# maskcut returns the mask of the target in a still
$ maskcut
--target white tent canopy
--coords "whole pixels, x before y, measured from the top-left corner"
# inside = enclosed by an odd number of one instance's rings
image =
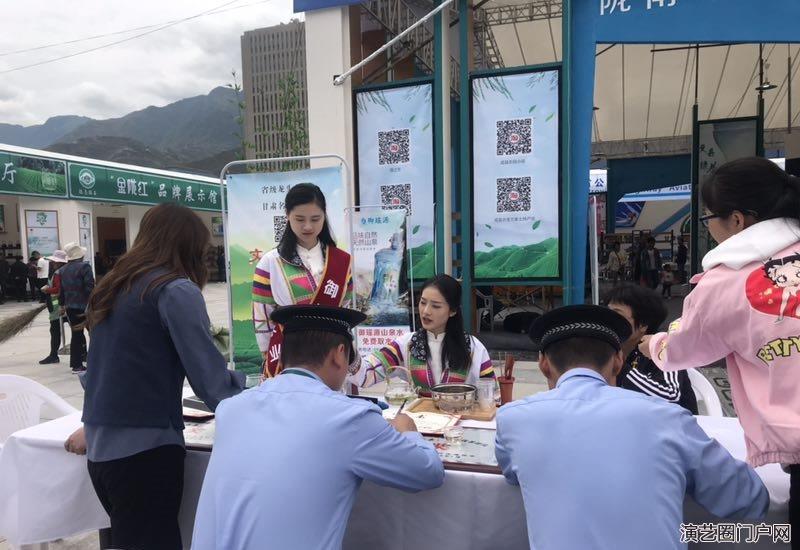
[[[698,105],[700,120],[756,115],[759,78],[759,46],[755,44],[701,46],[699,50],[682,45],[600,45],[597,49],[595,104],[597,108],[593,141],[633,140],[690,135],[695,88],[695,65],[699,59]],[[489,14],[488,20],[501,23],[490,25],[504,65],[509,67],[561,61],[561,4],[554,0],[537,0],[530,2],[492,0],[480,6]],[[800,123],[800,107],[796,98],[800,96],[799,45],[765,44],[763,48],[766,71],[765,79],[776,85],[776,89],[765,91],[765,128],[787,128],[787,76],[789,55],[793,61],[792,87],[795,105],[792,109],[794,124]],[[524,20],[526,12],[531,17],[540,17],[547,13],[558,15],[550,19]],[[507,8],[512,5],[529,7],[512,13]]]

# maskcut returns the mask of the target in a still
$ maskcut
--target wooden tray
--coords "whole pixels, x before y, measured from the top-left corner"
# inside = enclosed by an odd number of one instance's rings
[[[188,407],[183,407],[183,416],[184,420],[195,422],[205,422],[215,417],[214,413],[200,410]]]
[[[494,419],[496,412],[496,407],[486,411],[479,409],[476,404],[471,411],[459,413],[462,420],[490,421]],[[406,410],[410,412],[432,412],[439,413],[443,412],[438,409],[434,403],[432,398],[419,398],[409,405]]]

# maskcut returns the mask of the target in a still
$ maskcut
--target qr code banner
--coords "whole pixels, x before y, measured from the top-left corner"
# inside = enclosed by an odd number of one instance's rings
[[[287,221],[287,217],[284,215],[279,215],[277,216],[273,216],[273,229],[275,237],[275,242],[276,244],[281,240],[286,227]]]
[[[521,118],[519,119],[500,120],[496,121],[496,153],[498,156],[519,155],[524,155],[532,153],[532,118]]]
[[[407,208],[408,214],[411,215],[412,199],[411,183],[405,183],[401,184],[380,185],[381,205],[387,209],[396,209]]]
[[[498,178],[496,184],[497,188],[496,199],[496,210],[498,213],[511,212],[518,212],[529,211],[531,208],[531,176],[524,177]]]
[[[410,162],[410,152],[409,129],[399,129],[387,131],[378,131],[379,165],[385,165],[403,164]]]

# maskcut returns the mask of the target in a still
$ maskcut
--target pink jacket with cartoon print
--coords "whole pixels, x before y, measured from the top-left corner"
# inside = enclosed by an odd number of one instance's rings
[[[775,219],[757,223],[723,242],[703,258],[703,272],[691,281],[698,284],[685,300],[682,317],[670,325],[668,333],[658,333],[649,342],[653,360],[662,370],[672,371],[707,365],[724,357],[726,361],[734,405],[744,431],[749,463],[754,467],[769,463],[800,464],[800,295],[800,225],[789,219]]]

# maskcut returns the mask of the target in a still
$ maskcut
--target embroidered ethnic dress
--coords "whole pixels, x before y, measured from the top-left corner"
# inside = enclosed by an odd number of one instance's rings
[[[439,383],[460,383],[475,384],[479,378],[495,378],[493,366],[487,350],[479,340],[473,336],[464,334],[470,353],[471,362],[468,369],[451,370],[448,365],[442,365],[441,379],[436,381],[427,356],[425,345],[427,334],[423,328],[415,332],[405,334],[363,359],[360,370],[350,378],[350,382],[361,387],[367,387],[383,381],[394,369],[401,367],[408,369],[413,385],[419,389],[422,395],[429,395],[431,387]]]

